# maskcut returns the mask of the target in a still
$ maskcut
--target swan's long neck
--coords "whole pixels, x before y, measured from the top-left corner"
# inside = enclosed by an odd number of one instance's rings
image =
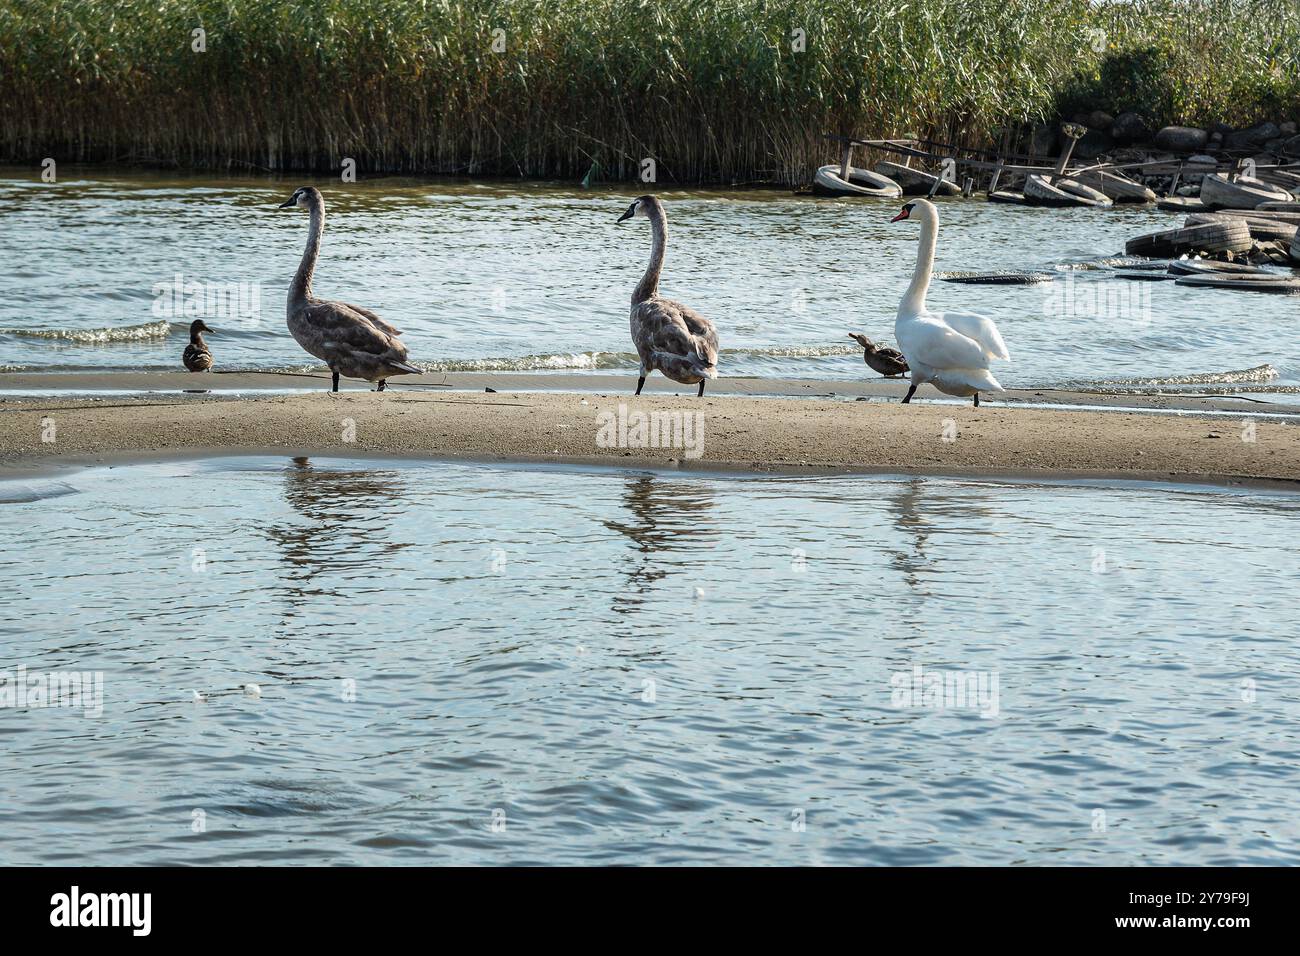
[[[652,226],[653,240],[650,261],[642,278],[633,292],[632,301],[634,305],[645,301],[656,294],[665,254],[666,238],[666,218],[661,207],[652,204],[647,212]]]
[[[323,202],[318,199],[312,203],[309,210],[310,214],[309,236],[302,259],[289,291],[289,302],[294,303],[306,302],[312,298],[312,280],[319,253],[324,226],[324,213]]]
[[[930,283],[937,238],[937,223],[928,217],[922,220],[917,261],[912,279],[900,306],[900,312],[915,314],[925,311],[926,294]]]

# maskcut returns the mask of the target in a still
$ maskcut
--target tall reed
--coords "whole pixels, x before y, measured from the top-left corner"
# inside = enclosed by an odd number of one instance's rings
[[[875,0],[171,0],[0,0],[0,159],[34,163],[43,158],[330,171],[351,156],[362,172],[434,172],[577,178],[595,163],[608,179],[631,179],[644,158],[655,159],[658,182],[801,182],[836,153],[821,134],[898,135],[911,132],[974,145],[1065,108],[1139,109],[1154,123],[1240,123],[1300,114],[1300,6],[1292,0]],[[196,28],[205,31],[206,52],[194,52]]]

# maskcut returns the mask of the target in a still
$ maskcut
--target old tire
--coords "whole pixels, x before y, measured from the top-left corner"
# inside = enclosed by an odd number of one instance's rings
[[[1080,206],[1101,207],[1108,207],[1112,205],[1112,201],[1102,193],[1074,180],[1062,178],[1053,185],[1044,175],[1032,174],[1026,177],[1024,192],[1025,199],[1032,204],[1037,205],[1060,207]]]
[[[955,183],[928,172],[887,161],[881,161],[873,168],[876,173],[897,183],[905,195],[916,195],[929,196],[934,189],[934,195],[952,196],[961,195],[961,187]]]
[[[1259,267],[1246,264],[1196,260],[1180,260],[1172,260],[1167,267],[1168,273],[1176,275],[1201,275],[1205,274],[1232,275],[1275,275]]]
[[[1175,197],[1160,198],[1157,203],[1157,208],[1165,211],[1182,212],[1203,212],[1208,210],[1199,198]]]
[[[1287,191],[1256,179],[1243,176],[1232,182],[1224,172],[1205,175],[1201,185],[1201,199],[1208,210],[1229,209],[1253,210],[1263,202],[1289,201],[1293,198]]]
[[[1247,224],[1252,239],[1264,241],[1278,241],[1289,243],[1295,238],[1298,228],[1296,224],[1256,216],[1236,217],[1228,217],[1221,213],[1204,213],[1187,216],[1184,226],[1194,226],[1212,222],[1230,221],[1239,218]]]
[[[1244,252],[1251,248],[1252,241],[1249,228],[1245,220],[1225,220],[1142,235],[1126,243],[1125,254],[1161,258],[1172,258],[1188,252]]]
[[[1253,292],[1264,292],[1280,294],[1293,294],[1300,293],[1300,279],[1274,275],[1262,276],[1241,276],[1188,275],[1179,277],[1175,285],[1184,286],[1203,287]]]
[[[840,165],[834,164],[820,167],[816,172],[813,183],[813,193],[817,195],[877,198],[899,198],[902,194],[902,189],[898,184],[887,178],[868,170],[851,167],[848,182],[840,177]]]
[[[942,281],[971,284],[1006,285],[1029,285],[1050,282],[1057,278],[1054,272],[1034,272],[1006,271],[1004,272],[957,272],[941,273],[936,276]]]

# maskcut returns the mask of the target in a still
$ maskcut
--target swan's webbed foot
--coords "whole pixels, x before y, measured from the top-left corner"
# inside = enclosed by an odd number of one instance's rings
[[[386,379],[379,379],[377,385],[377,391],[380,392],[384,391],[386,388]]]
[[[644,375],[639,377],[636,389],[634,395],[640,395],[646,379]]]
[[[901,402],[904,404],[910,403],[911,400],[916,390],[917,386],[912,384]]]

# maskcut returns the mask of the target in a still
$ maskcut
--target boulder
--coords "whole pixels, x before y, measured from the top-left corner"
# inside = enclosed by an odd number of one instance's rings
[[[1250,148],[1262,146],[1267,142],[1280,136],[1280,128],[1274,123],[1266,121],[1248,128],[1231,133],[1225,136],[1224,144],[1228,148]]]
[[[1147,141],[1151,135],[1151,131],[1144,119],[1135,112],[1123,112],[1116,117],[1111,125],[1110,134],[1117,142],[1125,144]]]
[[[1109,114],[1101,110],[1094,110],[1089,115],[1084,125],[1088,127],[1090,131],[1096,131],[1102,133],[1109,133],[1114,123],[1114,118]]]
[[[1204,129],[1175,126],[1168,126],[1161,129],[1156,135],[1155,139],[1156,145],[1163,149],[1178,153],[1190,153],[1202,149],[1208,143],[1209,135]]]
[[[1089,160],[1095,159],[1113,147],[1114,141],[1106,132],[1090,128],[1088,132],[1077,141],[1072,155],[1081,159]]]
[[[1282,150],[1285,155],[1292,157],[1300,157],[1300,135],[1287,139],[1283,145]]]
[[[1296,135],[1300,130],[1295,121],[1287,121],[1279,124],[1279,129],[1283,137],[1290,137]]]
[[[1278,137],[1267,142],[1264,146],[1265,150],[1271,154],[1280,154],[1287,140],[1285,137]]]

